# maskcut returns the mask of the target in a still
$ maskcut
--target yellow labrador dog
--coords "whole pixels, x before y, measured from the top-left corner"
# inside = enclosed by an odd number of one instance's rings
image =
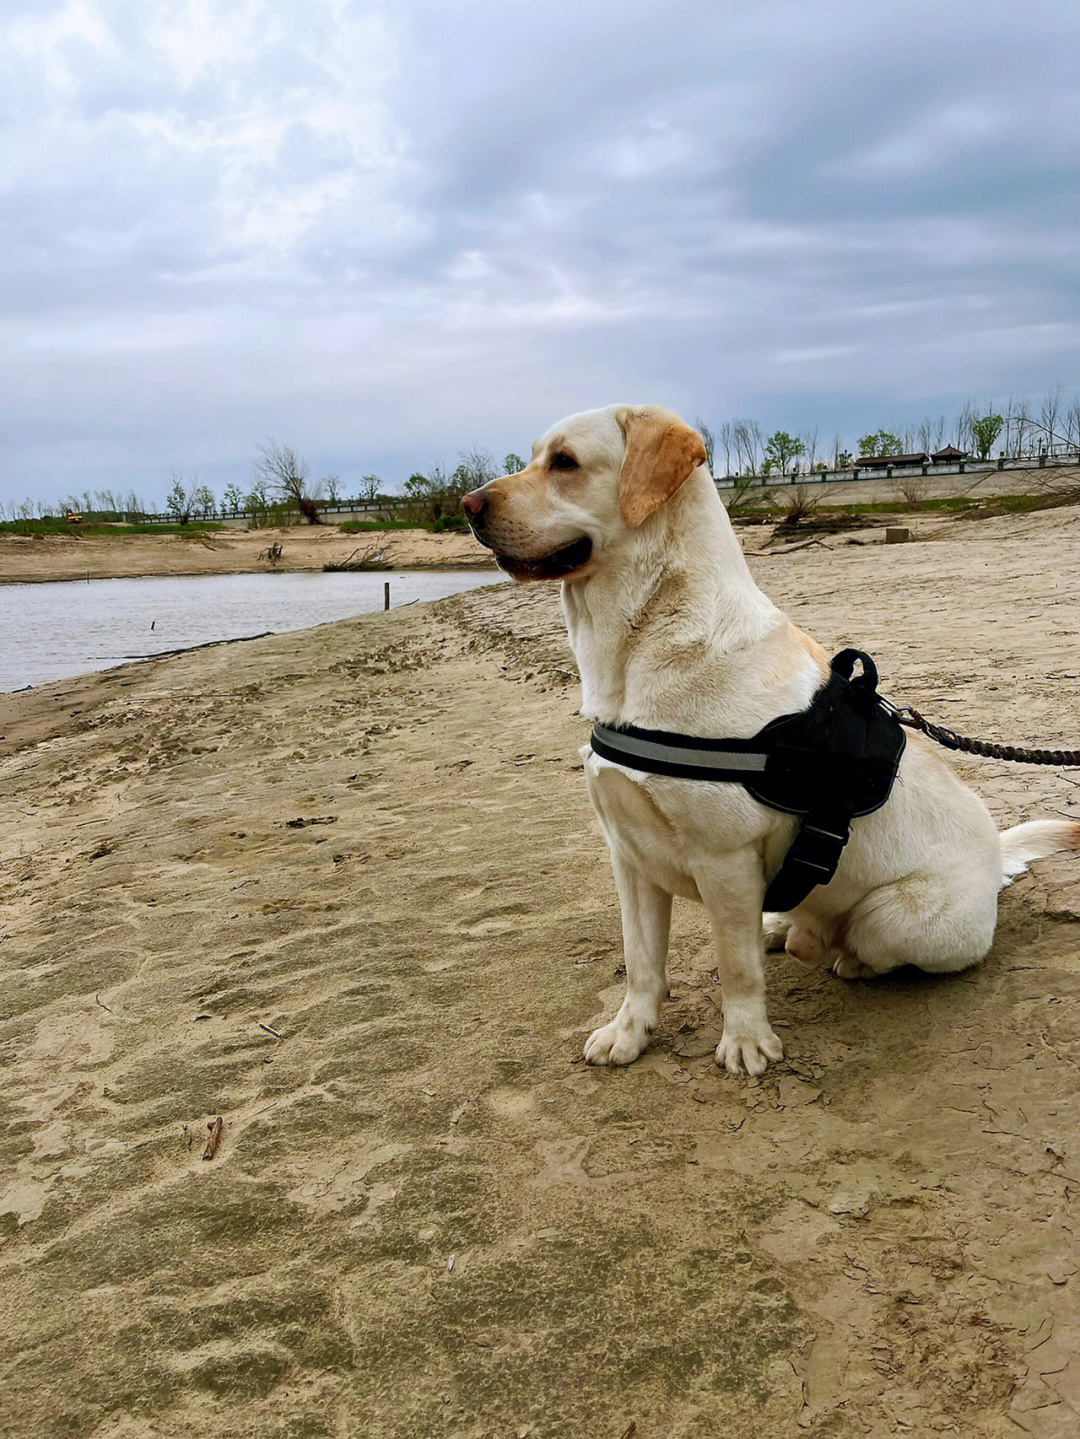
[[[998,890],[1031,860],[1080,843],[1080,824],[1029,821],[1000,835],[984,804],[919,735],[912,735],[902,757],[899,780],[882,809],[855,821],[837,873],[787,916],[761,914],[764,892],[793,839],[797,821],[754,800],[742,786],[636,772],[585,750],[588,791],[608,845],[621,905],[628,992],[617,1014],[588,1038],[584,1056],[590,1064],[630,1064],[645,1048],[667,991],[665,968],[673,896],[702,902],[711,921],[723,991],[724,1028],[715,1059],[733,1073],[760,1074],[784,1053],[765,1011],[764,949],[782,946],[805,962],[830,964],[840,977],[873,977],[906,963],[934,973],[964,969],[985,957],[994,935]],[[709,471],[700,435],[667,409],[653,406],[615,406],[566,418],[535,443],[530,464],[463,497],[463,507],[476,536],[516,580],[560,579],[564,616],[582,680],[582,713],[597,722],[706,737],[751,738],[771,720],[806,708],[828,674],[826,653],[764,595],[752,578]]]

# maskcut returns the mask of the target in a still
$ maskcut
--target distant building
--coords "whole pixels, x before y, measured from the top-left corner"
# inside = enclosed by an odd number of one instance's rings
[[[921,465],[929,460],[929,456],[924,452],[908,454],[872,456],[860,456],[854,463],[859,469],[882,469],[892,466],[900,467]]]
[[[952,462],[967,458],[967,452],[952,445],[945,447],[945,448],[931,454],[930,458],[935,463],[943,463]]]

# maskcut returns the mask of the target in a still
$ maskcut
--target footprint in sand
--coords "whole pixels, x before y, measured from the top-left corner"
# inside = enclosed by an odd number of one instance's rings
[[[477,936],[485,936],[510,932],[517,928],[517,917],[527,912],[527,906],[519,901],[483,912],[474,919],[460,922],[459,929],[464,933]]]

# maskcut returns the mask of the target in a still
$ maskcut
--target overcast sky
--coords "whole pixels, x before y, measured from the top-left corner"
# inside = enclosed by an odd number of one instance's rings
[[[367,471],[393,484],[472,445],[525,452],[535,435],[565,413],[617,401],[658,401],[713,423],[752,414],[768,429],[819,426],[823,438],[916,420],[962,402],[1079,388],[1080,12],[1070,3],[860,3],[598,4],[588,0],[357,4],[320,0],[6,1],[0,23],[3,121],[3,502],[108,486],[160,498],[174,467],[215,487],[249,479],[255,444],[270,434],[299,448],[316,472],[338,471],[347,489]]]

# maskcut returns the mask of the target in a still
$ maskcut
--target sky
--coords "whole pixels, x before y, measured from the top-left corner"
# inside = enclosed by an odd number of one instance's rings
[[[971,1],[601,4],[588,0],[354,4],[342,0],[6,1],[0,25],[2,355],[0,503],[108,488],[161,500],[173,471],[214,488],[249,482],[256,445],[270,437],[296,447],[316,474],[338,473],[346,490],[370,472],[395,489],[412,471],[453,465],[464,447],[527,453],[533,439],[564,414],[615,402],[659,402],[713,425],[751,415],[765,427],[856,435],[944,411],[1080,384],[1080,12],[1070,3]]]

